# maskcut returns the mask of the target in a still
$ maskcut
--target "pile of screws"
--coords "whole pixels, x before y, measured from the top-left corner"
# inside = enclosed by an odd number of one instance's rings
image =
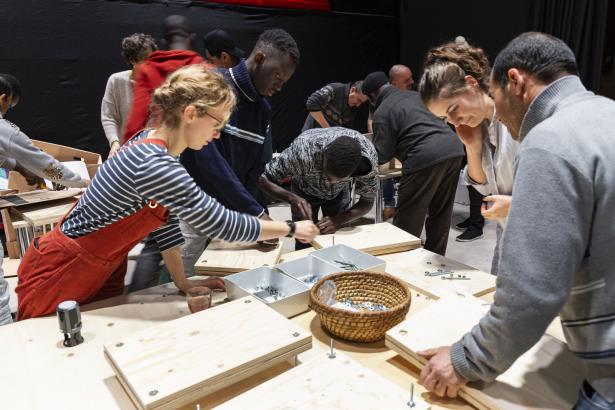
[[[345,260],[334,260],[334,262],[338,264],[343,269],[349,271],[356,271],[360,270],[358,266],[352,262]]]
[[[354,303],[351,299],[347,299],[343,303],[347,310],[362,311],[368,310],[369,311],[387,311],[388,309],[384,304],[374,303],[367,301],[359,303]]]
[[[281,299],[285,297],[279,290],[279,289],[273,286],[269,285],[269,286],[260,285],[255,287],[254,293],[260,292],[263,291],[267,293],[268,293],[268,297],[272,298],[273,300],[277,300]]]
[[[303,282],[312,284],[316,283],[319,279],[319,276],[311,274],[302,279]]]

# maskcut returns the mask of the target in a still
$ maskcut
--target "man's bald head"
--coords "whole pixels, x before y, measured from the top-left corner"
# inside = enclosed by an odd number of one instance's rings
[[[391,67],[389,74],[389,82],[396,87],[402,90],[410,90],[414,84],[414,80],[412,76],[412,72],[410,68],[404,65],[399,64]]]

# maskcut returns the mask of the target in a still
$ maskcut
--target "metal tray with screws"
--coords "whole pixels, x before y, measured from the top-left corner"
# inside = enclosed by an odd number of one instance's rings
[[[230,300],[235,300],[248,295],[253,295],[286,317],[291,317],[308,310],[308,294],[310,287],[303,283],[282,273],[278,268],[261,267],[254,269],[245,271],[230,275],[224,278],[226,285],[227,294]]]
[[[305,284],[310,288],[323,277],[331,273],[339,272],[340,270],[339,266],[329,263],[326,261],[309,254],[308,256],[304,257],[277,265],[276,266],[286,274],[291,277]]]
[[[385,272],[386,264],[384,260],[378,258],[345,245],[341,244],[314,251],[310,255],[335,266],[337,271],[362,271]]]

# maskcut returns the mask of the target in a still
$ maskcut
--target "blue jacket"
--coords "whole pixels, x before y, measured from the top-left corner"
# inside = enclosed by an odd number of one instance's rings
[[[252,83],[244,59],[237,66],[230,69],[220,69],[219,71],[234,89],[237,97],[237,105],[222,133],[221,138],[198,151],[186,149],[181,157],[181,162],[202,189],[228,207],[244,213],[259,215],[263,212],[263,207],[257,202],[258,190],[258,180],[271,156],[271,136],[269,132],[271,109],[267,100],[258,94]]]

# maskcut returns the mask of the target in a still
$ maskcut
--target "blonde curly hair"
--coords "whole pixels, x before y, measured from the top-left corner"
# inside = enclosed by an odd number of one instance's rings
[[[221,75],[201,64],[197,64],[181,68],[169,75],[163,84],[154,91],[152,99],[152,105],[151,109],[153,116],[170,128],[176,128],[180,125],[181,113],[184,108],[190,105],[194,106],[199,117],[204,116],[208,108],[221,108],[227,113],[222,121],[227,122],[236,103],[236,98],[234,93]]]

